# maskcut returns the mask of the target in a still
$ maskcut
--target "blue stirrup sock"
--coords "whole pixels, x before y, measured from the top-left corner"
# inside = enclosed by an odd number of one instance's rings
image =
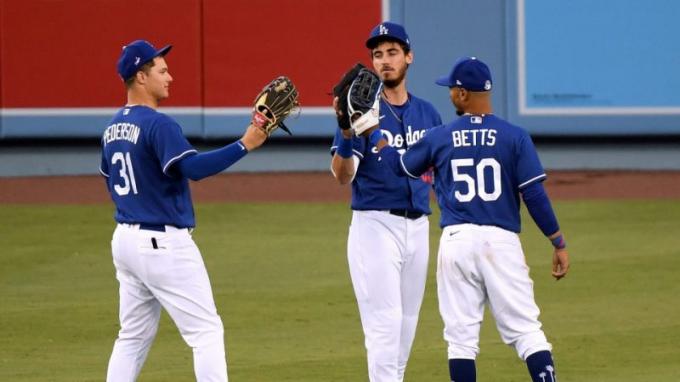
[[[475,360],[469,359],[449,359],[449,370],[451,382],[476,382],[476,373]]]
[[[526,363],[533,382],[557,382],[554,364],[550,351],[540,351],[530,355],[526,360]]]

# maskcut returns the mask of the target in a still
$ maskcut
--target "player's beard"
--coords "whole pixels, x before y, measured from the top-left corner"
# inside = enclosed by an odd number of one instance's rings
[[[396,78],[391,79],[387,79],[381,78],[384,87],[389,88],[395,88],[399,86],[404,80],[406,76],[406,72],[408,68],[408,65],[403,66],[405,67],[395,71],[397,72]]]
[[[460,117],[460,116],[464,115],[464,111],[460,109],[457,108],[456,111],[456,115]]]

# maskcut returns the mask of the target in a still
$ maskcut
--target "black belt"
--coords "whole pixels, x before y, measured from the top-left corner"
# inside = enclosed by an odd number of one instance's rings
[[[156,231],[161,232],[165,232],[166,230],[165,225],[158,224],[140,223],[139,225],[139,229]]]
[[[389,212],[390,214],[411,219],[417,219],[423,216],[424,214],[420,212],[415,211],[411,211],[404,209],[390,209]]]

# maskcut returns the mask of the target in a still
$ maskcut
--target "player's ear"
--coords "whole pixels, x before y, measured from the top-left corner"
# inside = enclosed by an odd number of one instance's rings
[[[406,54],[406,64],[411,65],[413,62],[413,51],[411,50],[407,53]]]
[[[465,89],[461,87],[459,89],[459,96],[462,101],[467,101],[469,98],[469,92]]]
[[[135,81],[141,84],[144,84],[146,81],[146,73],[142,70],[140,70],[136,72],[135,77]]]

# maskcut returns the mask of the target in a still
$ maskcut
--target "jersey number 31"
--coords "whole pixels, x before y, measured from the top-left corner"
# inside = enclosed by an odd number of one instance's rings
[[[134,171],[130,157],[130,153],[115,152],[111,158],[111,162],[114,166],[118,162],[120,162],[121,166],[119,173],[122,180],[123,185],[115,184],[114,189],[118,195],[123,196],[128,195],[131,189],[132,189],[133,194],[138,194]]]
[[[473,158],[466,158],[464,159],[457,159],[451,160],[453,179],[454,182],[463,182],[467,184],[467,192],[462,194],[460,190],[455,190],[455,196],[458,201],[463,202],[470,202],[477,195],[484,201],[494,201],[498,199],[501,194],[501,171],[500,164],[493,158],[485,158],[479,161],[475,167]],[[490,168],[493,176],[493,183],[491,189],[487,192],[485,173],[486,168]],[[462,172],[463,168],[474,166],[476,170],[476,179],[472,176]]]

